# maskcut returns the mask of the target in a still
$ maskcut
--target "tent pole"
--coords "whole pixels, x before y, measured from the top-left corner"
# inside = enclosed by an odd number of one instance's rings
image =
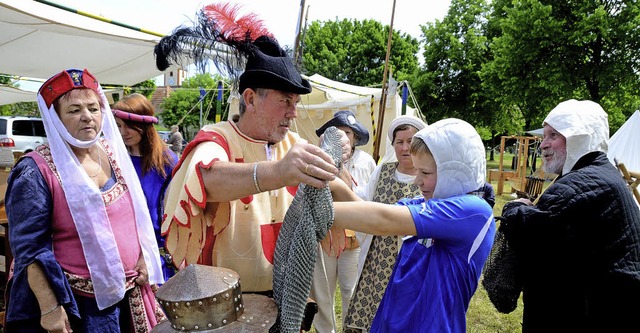
[[[393,32],[393,26],[394,16],[395,12],[396,0],[394,0],[393,3],[391,22],[389,28],[388,42],[387,47],[385,61],[385,65],[383,73],[383,79],[381,96],[379,109],[378,124],[377,128],[378,128],[377,134],[375,137],[373,151],[373,157],[376,162],[378,162],[380,156],[379,155],[380,145],[382,134],[382,130],[384,123],[384,117],[386,101],[387,89],[388,91],[387,82],[387,77],[389,62]]]
[[[408,88],[406,82],[405,80],[405,82],[402,86],[402,102],[401,115],[406,115],[407,102],[408,96]]]
[[[296,64],[300,64],[299,60],[301,57],[299,50],[299,46],[301,42],[302,26],[303,17],[304,11],[305,0],[301,0],[300,5],[299,18],[298,23],[296,29],[296,34],[293,52],[294,50],[294,61]]]

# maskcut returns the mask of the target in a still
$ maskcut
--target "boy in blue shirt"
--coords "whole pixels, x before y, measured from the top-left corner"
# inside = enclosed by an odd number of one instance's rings
[[[480,197],[468,194],[482,186],[485,182],[486,166],[484,147],[478,134],[470,124],[458,119],[443,119],[421,130],[413,136],[410,153],[414,164],[418,171],[415,183],[421,190],[423,196],[402,200],[395,205],[361,201],[338,180],[330,182],[335,201],[359,201],[355,202],[334,202],[335,218],[334,224],[339,227],[379,235],[406,235],[387,288],[369,332],[466,332],[466,312],[471,298],[477,288],[483,267],[491,249],[495,232],[495,222],[490,205]]]

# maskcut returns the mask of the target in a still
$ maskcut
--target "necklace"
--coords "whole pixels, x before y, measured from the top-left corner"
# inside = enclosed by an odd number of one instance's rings
[[[90,175],[87,173],[90,178],[95,178],[99,174],[102,169],[101,156],[99,149],[98,147],[98,166],[96,171],[95,174],[91,175]]]

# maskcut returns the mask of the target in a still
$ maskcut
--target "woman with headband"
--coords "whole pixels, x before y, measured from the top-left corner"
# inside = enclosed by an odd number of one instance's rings
[[[11,250],[15,255],[13,275],[8,283],[8,295],[5,332],[148,332],[163,316],[157,307],[151,285],[163,282],[157,244],[143,192],[103,90],[93,75],[86,70],[70,69],[61,72],[46,81],[38,91],[38,104],[49,142],[26,155],[17,162],[9,177],[6,200]]]
[[[165,239],[160,232],[160,226],[163,215],[163,202],[165,191],[171,178],[172,170],[179,158],[163,142],[153,125],[159,122],[155,115],[153,106],[146,97],[138,93],[134,93],[125,97],[113,105],[113,111],[118,128],[126,146],[139,179],[144,193],[161,255],[163,274],[165,281],[175,274],[175,269],[170,258],[164,249]]]

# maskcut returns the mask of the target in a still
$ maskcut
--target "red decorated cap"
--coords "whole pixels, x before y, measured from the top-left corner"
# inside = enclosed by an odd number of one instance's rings
[[[39,94],[42,96],[48,108],[55,100],[64,94],[74,89],[83,88],[91,89],[98,92],[98,82],[94,76],[86,69],[82,71],[78,69],[68,69],[57,74],[46,81],[39,90]]]

